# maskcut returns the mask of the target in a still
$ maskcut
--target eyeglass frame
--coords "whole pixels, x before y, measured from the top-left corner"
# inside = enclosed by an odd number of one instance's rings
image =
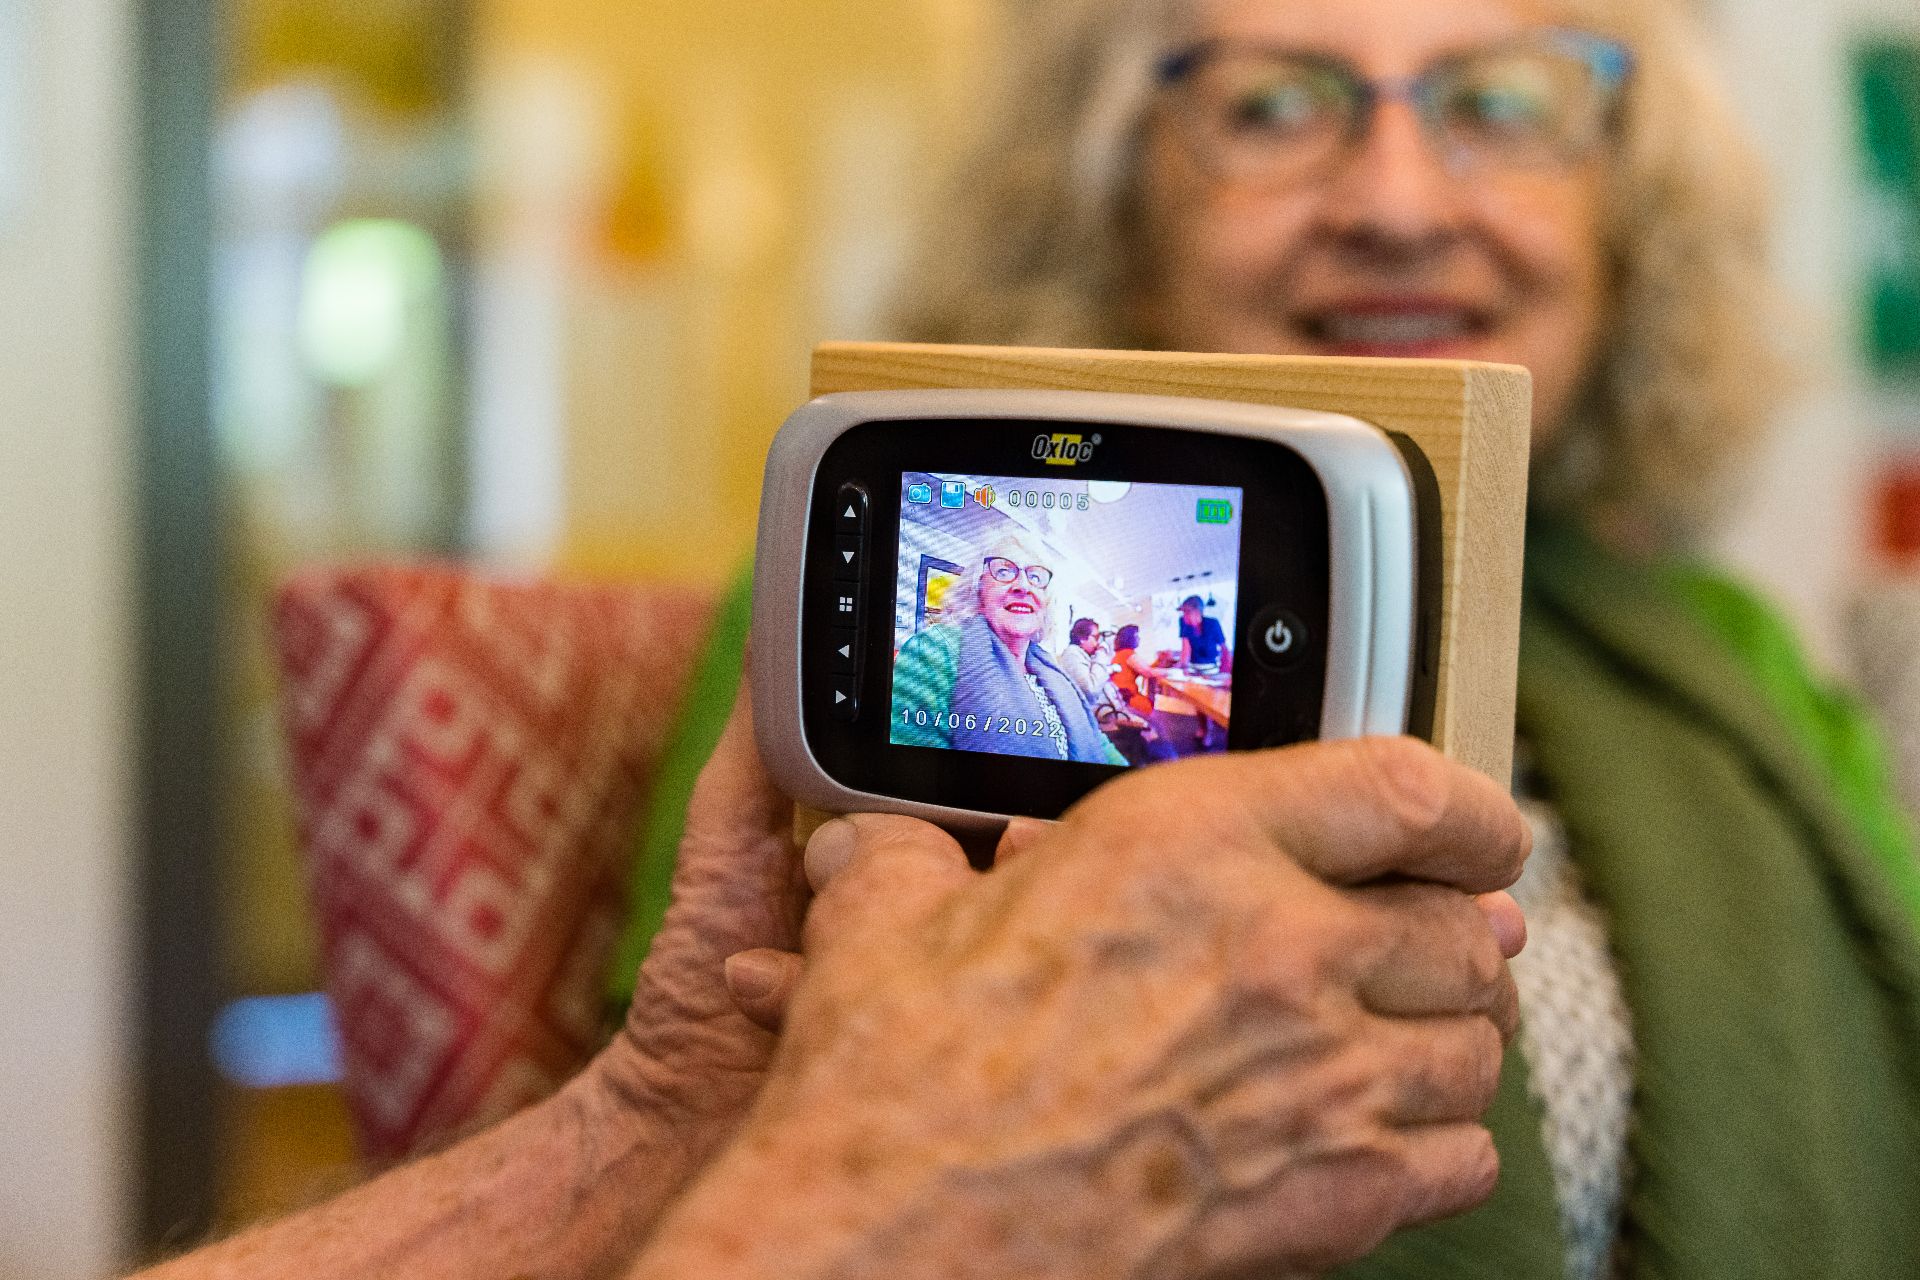
[[[1046,565],[1021,565],[1006,556],[987,556],[982,560],[987,574],[1002,585],[1012,585],[1024,578],[1032,588],[1041,591],[1048,591],[1056,573]],[[1013,577],[1002,578],[991,568],[997,560],[1013,567]],[[1046,575],[1046,582],[1036,582],[1032,576],[1036,570]]]
[[[1223,51],[1250,51],[1307,62],[1340,73],[1355,89],[1357,106],[1346,145],[1351,146],[1368,136],[1381,105],[1403,102],[1415,113],[1430,141],[1436,128],[1423,101],[1426,88],[1438,72],[1471,56],[1531,45],[1545,45],[1571,54],[1586,64],[1610,99],[1608,115],[1617,116],[1622,93],[1637,66],[1633,50],[1622,41],[1577,28],[1545,27],[1515,38],[1440,56],[1412,76],[1385,78],[1366,77],[1350,62],[1339,57],[1254,42],[1226,39],[1205,40],[1166,54],[1155,63],[1154,79],[1158,89],[1171,89],[1186,81],[1206,59]]]

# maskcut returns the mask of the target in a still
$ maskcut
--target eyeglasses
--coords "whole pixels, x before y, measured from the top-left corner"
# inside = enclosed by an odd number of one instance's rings
[[[1634,60],[1628,47],[1580,30],[1548,29],[1514,41],[1445,57],[1409,79],[1369,80],[1340,59],[1223,41],[1205,42],[1164,58],[1157,72],[1197,163],[1217,179],[1272,190],[1313,177],[1363,141],[1381,104],[1404,101],[1416,112],[1427,136],[1451,171],[1539,169],[1570,165],[1593,151],[1612,131]]]
[[[985,561],[987,572],[994,580],[1003,584],[1013,584],[1024,572],[1027,582],[1037,590],[1047,590],[1053,577],[1053,571],[1045,566],[1033,565],[1022,567],[1012,560],[1004,557],[988,557]]]

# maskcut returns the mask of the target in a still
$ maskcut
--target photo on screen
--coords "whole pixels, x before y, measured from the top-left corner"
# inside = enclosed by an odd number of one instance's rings
[[[1225,750],[1229,724],[1243,497],[1239,487],[1041,479],[912,472],[903,475],[894,624],[890,743],[1126,767]]]

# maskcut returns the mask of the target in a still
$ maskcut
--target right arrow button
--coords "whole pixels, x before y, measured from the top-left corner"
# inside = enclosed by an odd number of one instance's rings
[[[849,723],[857,720],[859,715],[858,686],[854,676],[836,676],[831,679],[829,697],[832,714],[836,720]]]

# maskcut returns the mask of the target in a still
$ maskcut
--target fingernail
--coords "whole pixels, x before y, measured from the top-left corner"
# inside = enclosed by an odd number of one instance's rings
[[[857,847],[857,832],[850,821],[836,818],[825,823],[816,830],[808,841],[804,856],[804,866],[808,880],[815,892],[822,891],[853,857]]]
[[[1477,896],[1476,902],[1494,932],[1503,955],[1510,959],[1516,957],[1526,945],[1527,928],[1524,914],[1512,896],[1504,892],[1496,892]]]
[[[1014,817],[1003,832],[999,850],[1002,857],[1015,855],[1035,840],[1047,834],[1055,824],[1048,821],[1024,817]]]
[[[763,952],[749,951],[730,955],[724,962],[724,975],[727,986],[737,999],[748,1001],[758,1000],[771,995],[783,978],[784,967],[779,959]]]

